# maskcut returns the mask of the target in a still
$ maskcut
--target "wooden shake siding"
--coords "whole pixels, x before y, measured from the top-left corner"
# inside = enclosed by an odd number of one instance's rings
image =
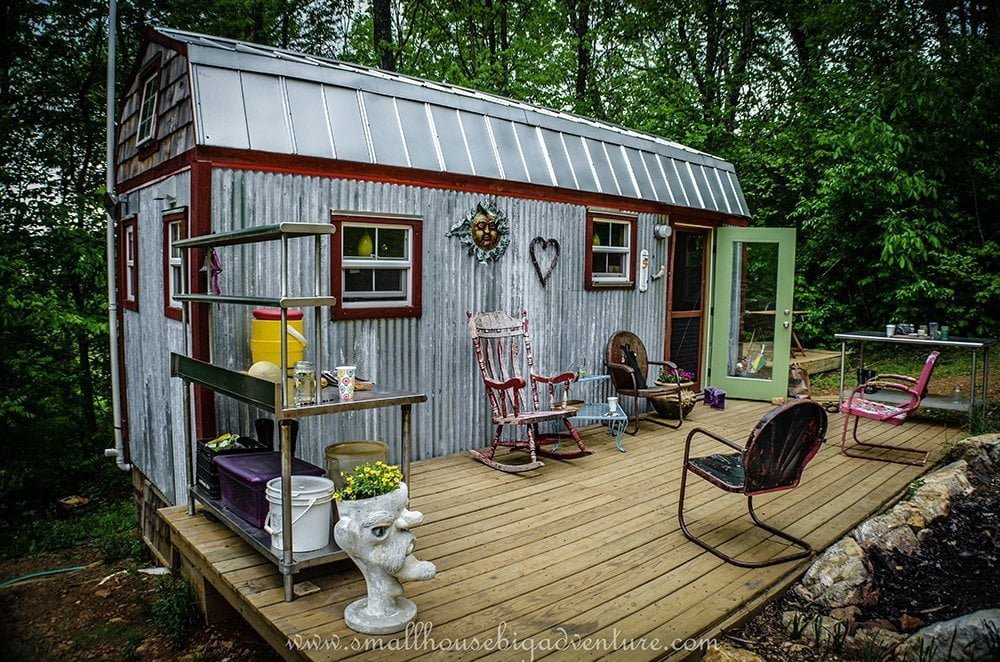
[[[156,146],[151,150],[136,146],[135,137],[138,126],[143,77],[137,76],[125,92],[118,133],[117,148],[117,181],[121,182],[144,172],[194,147],[195,137],[187,58],[180,53],[157,43],[149,43],[142,59],[141,72],[153,60],[160,57],[160,69],[158,117],[154,135]]]

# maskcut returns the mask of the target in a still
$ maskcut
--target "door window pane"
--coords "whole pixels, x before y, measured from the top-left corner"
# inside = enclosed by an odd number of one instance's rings
[[[674,256],[675,264],[673,272],[675,279],[673,287],[673,311],[679,311],[702,310],[703,270],[706,235],[702,233],[678,232]]]
[[[778,243],[735,242],[733,246],[732,302],[732,314],[729,327],[727,373],[731,377],[769,380],[772,376],[773,354],[777,317],[775,313],[775,302],[777,289]]]

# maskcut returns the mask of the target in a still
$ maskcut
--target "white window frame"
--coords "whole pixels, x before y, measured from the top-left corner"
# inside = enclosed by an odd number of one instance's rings
[[[133,223],[129,223],[125,226],[124,241],[125,263],[125,285],[126,289],[125,296],[126,300],[132,302],[137,302],[137,278],[138,278],[136,257],[135,253],[136,245],[136,225]]]
[[[408,307],[413,306],[413,230],[412,226],[387,223],[373,223],[342,221],[341,230],[345,237],[347,228],[358,228],[368,230],[374,234],[372,240],[377,254],[378,230],[405,230],[406,258],[363,258],[347,254],[345,245],[341,242],[341,290],[338,294],[343,309],[391,308]],[[354,269],[392,270],[403,271],[403,293],[406,299],[380,300],[378,296],[386,296],[387,292],[355,293],[347,294],[347,272]],[[347,296],[360,300],[348,301]]]
[[[168,305],[172,308],[181,308],[182,304],[174,298],[176,291],[175,285],[183,285],[183,265],[180,250],[174,247],[174,242],[183,239],[183,226],[185,222],[181,219],[166,222],[167,228],[167,235],[169,241],[167,262],[168,266],[168,288],[169,298]]]
[[[624,228],[625,246],[592,245],[591,249],[594,255],[599,254],[621,254],[625,256],[623,273],[619,274],[607,272],[597,272],[596,263],[592,256],[591,267],[591,274],[592,282],[596,285],[624,285],[632,284],[633,280],[631,272],[632,266],[632,225],[634,221],[603,217],[595,215],[592,220],[594,233],[597,233],[597,225],[602,224],[620,225]]]
[[[136,138],[137,147],[151,140],[155,134],[156,122],[156,108],[158,99],[159,77],[158,70],[143,82]]]

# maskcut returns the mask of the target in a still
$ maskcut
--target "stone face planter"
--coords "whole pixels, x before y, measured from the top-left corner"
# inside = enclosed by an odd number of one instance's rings
[[[379,635],[402,631],[417,616],[416,604],[403,596],[402,580],[429,580],[436,575],[434,563],[417,560],[412,554],[414,536],[409,530],[423,522],[423,514],[408,510],[408,488],[403,482],[398,489],[390,493],[366,499],[342,500],[337,503],[339,519],[334,529],[335,540],[361,570],[367,585],[367,596],[348,605],[345,611],[345,623],[356,631],[366,634]]]
[[[668,395],[649,398],[650,403],[660,418],[678,419],[678,405],[676,395],[672,393]],[[693,387],[694,382],[682,382],[678,385],[656,382],[657,387],[669,388],[673,391],[680,387],[681,392],[682,410],[685,418],[690,414],[696,403]]]

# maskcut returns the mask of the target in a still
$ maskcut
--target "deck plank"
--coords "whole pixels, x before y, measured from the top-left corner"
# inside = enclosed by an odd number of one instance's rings
[[[680,431],[644,423],[641,434],[624,438],[627,453],[620,453],[603,429],[585,429],[585,441],[597,452],[575,461],[548,460],[542,469],[517,476],[495,472],[461,454],[413,463],[412,476],[413,508],[423,511],[427,522],[416,530],[418,557],[436,562],[439,574],[433,581],[409,584],[405,593],[419,604],[421,621],[433,624],[433,639],[495,636],[497,624],[505,621],[509,634],[536,644],[535,657],[591,659],[616,655],[628,660],[669,656],[670,650],[551,650],[565,631],[598,642],[636,638],[662,640],[711,637],[736,623],[778,593],[806,569],[806,561],[751,571],[726,564],[682,537],[675,517],[684,439],[693,427],[703,426],[740,443],[769,406],[733,400],[722,413],[698,406]],[[363,579],[350,561],[305,571],[299,576],[324,590],[285,604],[278,571],[222,525],[188,515],[182,506],[161,510],[178,548],[206,578],[282,654],[291,659],[345,659],[364,653],[348,647],[350,641],[398,646],[379,653],[382,659],[463,659],[523,657],[524,651],[437,651],[400,649],[401,637],[370,638],[350,632],[342,620],[345,606],[365,593]],[[830,415],[830,440],[806,470],[803,483],[794,490],[757,499],[760,516],[822,549],[898,494],[922,469],[849,458],[838,452],[841,415]],[[725,494],[697,479],[689,484],[687,512],[690,528],[730,553],[762,558],[783,551],[786,546],[750,527],[742,497]],[[932,450],[958,435],[958,430],[912,421],[900,427],[876,426],[866,428],[872,437]],[[320,641],[339,636],[341,648],[295,651],[283,645],[295,635]],[[719,450],[704,436],[693,443],[693,453],[704,454]]]

